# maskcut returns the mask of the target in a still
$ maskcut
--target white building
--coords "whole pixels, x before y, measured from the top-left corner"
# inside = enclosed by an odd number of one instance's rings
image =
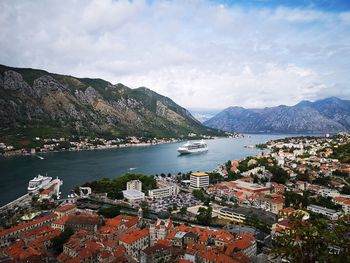
[[[149,190],[149,197],[152,199],[162,198],[177,195],[179,192],[179,188],[177,185],[173,185],[171,186],[164,187],[162,188]]]
[[[130,180],[132,181],[128,181],[127,184],[127,190],[135,190],[142,191],[142,182],[139,180]]]
[[[195,172],[197,173],[192,173],[190,176],[190,187],[195,188],[205,188],[209,186],[209,176],[207,173],[201,172]]]
[[[315,205],[309,205],[308,207],[307,205],[307,210],[311,211],[315,213],[324,215],[330,219],[332,220],[336,220],[338,219],[338,215],[337,211],[323,207]]]
[[[342,203],[342,208],[345,214],[350,214],[350,200],[347,200]]]
[[[321,189],[319,190],[319,194],[324,197],[329,197],[333,198],[339,196],[340,196],[340,195],[339,191],[338,191],[334,189],[326,188]]]
[[[142,192],[137,190],[131,189],[130,190],[126,190],[122,191],[123,193],[123,197],[128,200],[128,201],[132,203],[144,200],[145,196],[146,195]]]

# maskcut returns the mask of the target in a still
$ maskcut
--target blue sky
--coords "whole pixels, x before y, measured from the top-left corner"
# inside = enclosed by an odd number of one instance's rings
[[[186,0],[182,1],[129,0],[66,0],[36,1],[15,0],[0,2],[0,63],[12,66],[40,68],[53,72],[81,77],[94,77],[103,78],[113,83],[122,83],[133,88],[144,86],[169,97],[186,108],[222,109],[229,106],[262,107],[282,104],[292,105],[302,100],[314,100],[330,96],[350,99],[350,1],[345,0],[319,1],[243,1]]]

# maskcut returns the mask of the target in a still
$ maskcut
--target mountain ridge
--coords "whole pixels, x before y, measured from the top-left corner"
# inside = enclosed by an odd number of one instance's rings
[[[50,130],[56,135],[94,135],[117,136],[166,137],[181,137],[191,133],[217,135],[216,131],[204,126],[192,116],[190,112],[177,104],[172,100],[155,92],[148,88],[142,87],[132,89],[120,83],[114,85],[107,81],[99,78],[78,78],[68,75],[62,75],[39,69],[25,68],[15,68],[0,64],[0,132],[2,136],[12,135],[17,132],[32,136],[38,136],[43,133],[45,129]]]
[[[350,100],[345,100],[334,97],[329,98],[321,99],[313,102],[304,100],[292,106],[281,105],[273,107],[267,107],[260,109],[247,109],[242,107],[232,106],[225,109],[202,124],[212,128],[219,129],[230,132],[261,133],[333,133],[350,130]]]

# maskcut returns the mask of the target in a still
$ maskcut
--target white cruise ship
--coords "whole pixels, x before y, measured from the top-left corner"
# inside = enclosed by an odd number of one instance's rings
[[[192,142],[194,143],[188,142],[177,149],[177,150],[180,154],[184,154],[197,153],[208,151],[208,148],[206,143],[202,140],[199,142]]]
[[[46,186],[52,181],[52,177],[43,176],[39,174],[38,176],[33,178],[33,179],[29,181],[28,188],[27,187],[28,192],[32,192],[41,189],[39,188],[44,188]]]

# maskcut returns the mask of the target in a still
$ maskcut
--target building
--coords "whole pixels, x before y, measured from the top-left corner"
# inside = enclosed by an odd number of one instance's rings
[[[58,256],[57,261],[61,263],[88,262],[99,262],[103,263],[116,262],[127,262],[125,255],[125,248],[117,243],[119,242],[115,240],[100,239],[95,233],[93,233],[83,230],[79,230],[73,234],[67,242],[63,246],[63,252]]]
[[[130,180],[132,181],[128,181],[127,184],[127,190],[136,190],[141,192],[142,190],[142,182],[139,180]]]
[[[149,247],[150,240],[149,231],[147,228],[140,230],[142,229],[134,228],[130,228],[125,234],[120,236],[119,240],[119,244],[124,246],[127,254],[135,259],[139,259],[141,255],[141,251]]]
[[[273,214],[273,213],[254,208],[247,208],[245,207],[229,208],[226,207],[219,210],[213,210],[213,212],[217,213],[219,218],[227,219],[238,223],[243,223],[246,219],[248,217],[256,217],[261,219],[269,224],[274,224],[277,220],[277,215]]]
[[[195,172],[190,175],[190,187],[195,188],[205,188],[209,186],[209,176],[207,173],[201,172]]]
[[[277,213],[282,209],[283,209],[285,201],[283,196],[279,194],[272,194],[264,195],[266,194],[261,194],[256,198],[254,203],[259,207],[265,210],[265,211],[269,211],[275,214],[279,214]]]
[[[8,247],[12,242],[13,241],[19,237],[19,235],[30,230],[46,225],[48,225],[58,217],[54,214],[50,214],[45,216],[44,216],[21,225],[16,226],[8,229],[6,229],[0,232],[0,248]]]
[[[103,223],[103,218],[94,214],[76,214],[74,215],[70,215],[67,220],[65,226],[65,227],[69,227],[73,229],[75,232],[80,230],[84,230],[92,232],[96,232]]]
[[[179,192],[179,187],[176,185],[173,185],[165,187],[162,188],[149,190],[149,198],[154,199],[162,198],[172,196],[176,196]]]
[[[332,220],[336,220],[338,219],[338,215],[337,211],[323,207],[315,205],[308,205],[307,207],[307,211],[308,210],[315,213],[324,215],[325,216]]]
[[[237,201],[242,202],[246,201],[253,196],[256,196],[260,194],[266,194],[270,193],[271,186],[264,186],[247,181],[250,180],[254,180],[248,176],[247,178],[243,178],[238,180],[219,183],[212,186],[212,187],[208,188],[207,192],[211,194],[215,194],[217,196],[225,196],[230,198],[233,197],[237,199]]]
[[[59,207],[54,210],[54,211],[57,215],[59,219],[60,218],[64,216],[66,216],[70,214],[72,214],[76,212],[76,205],[74,204],[66,204],[68,205],[64,205]]]
[[[165,238],[170,232],[173,228],[173,226],[172,222],[170,218],[170,214],[165,211],[163,211],[158,214],[158,218],[155,224],[151,224],[149,229],[150,235],[150,242],[152,246],[159,240],[164,240]]]
[[[342,204],[342,208],[345,214],[350,214],[350,199],[345,200]]]
[[[138,190],[131,189],[122,191],[123,192],[123,196],[128,202],[133,203],[137,202],[142,201],[145,199],[145,194]]]
[[[65,226],[68,219],[68,216],[63,216],[59,218],[51,223],[51,227],[54,229],[57,229],[62,232],[65,230]]]
[[[156,245],[147,248],[142,251],[141,254],[140,262],[143,263],[155,263],[170,262],[171,256],[171,249],[170,247],[163,244],[154,244]]]

